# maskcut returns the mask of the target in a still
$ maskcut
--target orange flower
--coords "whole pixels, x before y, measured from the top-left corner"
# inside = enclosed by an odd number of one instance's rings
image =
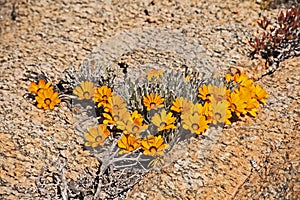
[[[117,124],[117,125],[129,119],[130,119],[130,114],[126,109],[123,109],[119,110],[114,110],[110,113],[103,113],[103,117],[105,118],[103,122],[105,124]]]
[[[129,122],[125,128],[124,133],[125,134],[132,134],[136,136],[139,136],[141,132],[145,131],[148,127],[149,126],[145,124],[140,126],[141,125],[139,125]]]
[[[209,126],[208,125],[209,122],[207,121],[205,116],[197,114],[193,115],[191,115],[183,119],[182,124],[183,128],[187,130],[191,131],[191,133],[195,133],[195,134],[199,135],[205,131]]]
[[[169,109],[179,113],[184,114],[190,111],[190,110],[192,106],[192,102],[191,102],[186,99],[182,97],[178,98],[176,98],[174,102],[173,101],[171,108]]]
[[[226,87],[224,86],[217,86],[209,84],[207,87],[205,84],[200,88],[198,89],[199,93],[198,97],[200,97],[203,101],[207,102],[211,102],[213,98],[218,101],[224,100],[226,96]]]
[[[152,70],[148,72],[147,73],[147,77],[148,81],[154,81],[152,80],[156,81],[154,80],[160,81],[162,76],[163,76],[164,71],[163,70],[159,70],[153,69],[155,70]]]
[[[28,90],[30,92],[34,94],[38,94],[39,90],[44,89],[51,88],[53,91],[53,86],[51,86],[51,82],[49,82],[45,83],[45,80],[40,80],[37,85],[35,82],[31,82],[30,86]]]
[[[133,123],[139,126],[142,126],[143,124],[143,120],[144,120],[141,115],[141,113],[140,115],[136,109],[132,114],[131,117],[133,121]]]
[[[233,112],[235,112],[238,117],[242,114],[246,114],[247,113],[246,109],[247,105],[245,101],[242,99],[241,98],[240,92],[237,89],[236,91],[232,92],[228,97],[227,101],[229,102],[229,109]]]
[[[50,108],[50,109],[54,109],[54,106],[62,101],[58,98],[58,92],[54,92],[52,87],[49,88],[43,89],[39,89],[39,90],[36,97],[35,98],[38,104],[37,105],[38,108],[44,108],[42,109],[46,110]]]
[[[73,92],[73,93],[78,96],[78,100],[90,99],[94,96],[95,90],[94,85],[93,83],[89,81],[84,81],[86,82],[81,82],[79,86],[75,87],[75,88]]]
[[[226,99],[226,91],[227,91],[225,86],[219,86],[209,85],[209,91],[211,95],[211,99],[209,100],[214,101],[212,100],[218,101],[218,102]]]
[[[113,95],[112,97],[108,98],[107,103],[106,103],[104,111],[112,114],[115,112],[119,112],[121,110],[126,110],[126,106],[127,106],[122,97],[121,97],[117,95]]]
[[[124,100],[119,96],[115,95],[108,99],[105,109],[104,107],[104,111],[108,113],[103,113],[103,115],[106,119],[102,122],[105,124],[117,124],[121,121],[123,120],[127,120],[130,115],[130,114],[127,110],[126,105],[124,102]]]
[[[233,76],[233,80],[238,83],[239,83],[239,86],[242,87],[251,87],[249,86],[253,85],[253,80],[249,79],[245,74],[236,74]]]
[[[96,88],[95,94],[93,100],[95,101],[93,102],[98,102],[98,107],[102,107],[100,106],[106,107],[109,99],[113,96],[113,93],[111,89],[106,86],[103,86],[99,88]]]
[[[260,87],[259,85],[255,85],[255,98],[259,101],[264,104],[265,103],[266,103],[265,97],[266,98],[268,98],[268,94],[265,89]]]
[[[202,116],[203,114],[210,123],[212,116],[212,108],[213,110],[212,105],[212,103],[205,102],[201,109]]]
[[[121,154],[128,153],[133,151],[137,149],[141,146],[141,142],[140,139],[135,139],[137,138],[132,135],[125,135],[123,134],[121,138],[121,139],[118,140],[118,147],[122,149],[125,149],[123,150],[122,150],[118,153]]]
[[[210,102],[208,101],[210,101],[210,97],[211,95],[209,89],[209,87],[205,84],[200,88],[198,89],[199,93],[198,97],[199,97],[204,101]]]
[[[88,130],[90,132],[84,133],[84,136],[87,141],[85,144],[85,146],[90,146],[94,148],[98,146],[103,146],[106,138],[109,137],[110,133],[106,126],[106,125],[101,124],[96,127],[89,127]]]
[[[231,124],[230,119],[232,115],[231,116],[231,111],[229,109],[229,104],[228,102],[224,100],[225,101],[213,102],[212,103],[212,118],[211,123],[214,124],[223,123],[227,124]]]
[[[157,136],[150,135],[150,136],[146,137],[148,138],[142,141],[142,146],[143,152],[145,155],[154,156],[152,157],[160,156],[164,156],[164,151],[167,147],[168,149],[168,144],[164,144],[164,141],[161,135]]]
[[[165,105],[162,104],[164,100],[164,98],[162,98],[157,94],[156,93],[154,97],[154,94],[149,94],[151,95],[146,95],[146,97],[143,97],[143,101],[145,106],[146,106],[147,110],[148,111],[152,109],[156,109],[155,110],[159,108],[161,108]]]
[[[212,109],[211,107],[211,103],[207,103],[207,102],[203,105],[199,103],[193,104],[192,103],[189,111],[189,112],[182,114],[181,117],[183,119],[191,115],[195,115],[195,114],[199,115],[203,115],[207,117],[211,116]]]
[[[257,114],[257,110],[258,112],[257,108],[259,107],[259,101],[258,103],[257,99],[252,98],[248,100],[246,104],[247,104],[246,108],[247,114],[248,112],[251,116],[255,117]]]
[[[144,124],[143,123],[143,118],[141,118],[141,115],[136,112],[138,111],[135,111],[131,116],[129,112],[124,113],[121,118],[117,121],[117,128],[124,131],[123,133],[126,134],[133,134],[137,137],[140,133],[148,128],[148,125]]]
[[[251,116],[255,117],[256,115],[257,109],[259,106],[259,102],[254,98],[255,96],[255,87],[254,85],[250,85],[247,87],[240,87],[239,90],[240,99],[246,103],[246,107],[245,109]]]
[[[172,113],[170,112],[167,114],[165,109],[163,109],[161,113],[162,114],[155,113],[152,119],[153,124],[157,126],[158,127],[158,131],[168,130],[169,129],[173,129],[177,128],[174,124],[174,123],[176,119],[175,117],[172,117]]]

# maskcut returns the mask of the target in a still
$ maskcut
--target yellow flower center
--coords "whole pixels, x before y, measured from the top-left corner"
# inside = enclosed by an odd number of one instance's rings
[[[107,101],[108,98],[107,95],[103,95],[103,101]]]
[[[50,98],[46,98],[44,101],[44,102],[46,105],[50,105],[51,103],[51,99]]]
[[[139,126],[136,125],[132,127],[132,131],[134,132],[139,131]]]
[[[221,114],[217,112],[218,113],[215,113],[216,120],[219,121],[222,117],[222,115]]]
[[[195,123],[193,123],[191,127],[192,127],[193,130],[198,130],[199,129],[199,125]]]
[[[113,109],[119,110],[121,107],[118,105],[114,104],[113,107]]]
[[[149,149],[149,150],[151,153],[156,152],[157,152],[157,148],[155,146],[151,146]]]
[[[150,104],[150,108],[151,108],[155,107],[156,103],[152,102]]]
[[[166,122],[161,122],[160,125],[160,127],[165,127],[167,125]]]
[[[102,136],[97,136],[95,139],[96,142],[102,142]]]
[[[85,99],[89,99],[90,97],[90,93],[87,91],[86,90],[83,94],[83,96]]]
[[[113,120],[115,121],[119,121],[120,120],[120,116],[116,114],[117,115],[113,115]]]

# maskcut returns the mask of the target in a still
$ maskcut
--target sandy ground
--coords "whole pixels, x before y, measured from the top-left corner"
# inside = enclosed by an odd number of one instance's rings
[[[166,60],[173,60],[171,67],[165,63],[166,67],[177,68],[184,64],[204,66],[224,72],[231,66],[241,67],[251,77],[258,78],[264,70],[264,63],[259,60],[251,61],[247,56],[247,41],[255,32],[260,13],[270,17],[276,16],[280,10],[261,11],[259,4],[249,0],[240,2],[229,0],[195,1],[191,0],[175,1],[138,0],[134,1],[87,0],[81,1],[24,1],[20,0],[10,1],[1,0],[0,5],[0,162],[0,199],[53,199],[53,185],[46,185],[54,179],[46,174],[56,174],[58,163],[63,162],[67,183],[76,183],[81,175],[94,174],[97,170],[97,160],[82,148],[83,138],[74,131],[74,120],[71,112],[66,103],[62,103],[52,111],[39,110],[24,96],[30,83],[24,74],[27,70],[36,72],[41,71],[46,72],[55,83],[64,75],[64,71],[71,66],[78,67],[89,55],[98,56],[106,62],[127,62],[130,68],[136,68],[144,63],[164,65]],[[300,98],[299,57],[283,62],[281,68],[272,75],[261,78],[257,83],[266,88],[269,94],[268,102],[263,107],[256,118],[248,118],[224,129],[219,136],[205,153],[199,155],[199,148],[203,145],[201,140],[194,140],[183,148],[184,153],[181,157],[159,170],[150,171],[127,195],[126,199],[300,199],[300,157],[299,112]],[[41,182],[41,177],[47,178]]]

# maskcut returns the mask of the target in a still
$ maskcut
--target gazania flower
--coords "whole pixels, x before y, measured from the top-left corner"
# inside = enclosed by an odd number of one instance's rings
[[[239,91],[240,98],[244,100],[246,102],[250,99],[254,97],[255,97],[255,86],[253,85],[248,86],[250,87],[240,87],[238,91]]]
[[[259,102],[256,100],[258,99],[252,98],[250,99],[246,102],[246,108],[247,114],[248,112],[251,116],[255,117],[257,114],[257,110],[258,112],[257,108],[259,107]]]
[[[168,149],[168,144],[164,144],[164,141],[161,135],[157,136],[149,135],[146,140],[143,140],[141,144],[142,144],[143,153],[146,155],[153,156],[153,157],[160,156],[164,156],[164,151],[167,147]]]
[[[113,117],[109,114],[107,113],[103,113],[103,117],[106,118],[102,121],[104,122],[102,123],[107,125],[108,124],[112,125],[116,124],[116,122]]]
[[[198,89],[199,93],[198,97],[200,97],[203,101],[207,102],[211,102],[213,97],[216,101],[221,101],[225,99],[226,97],[226,87],[224,86],[217,86],[209,84],[207,87],[205,84],[200,88]]]
[[[147,77],[148,81],[154,80],[158,81],[162,79],[161,78],[163,75],[164,71],[163,70],[159,70],[153,69],[155,70],[152,70],[148,72],[147,73]]]
[[[228,82],[233,80],[233,78],[231,74],[226,74],[225,76],[225,80],[228,81]]]
[[[193,104],[192,105],[189,112],[185,113],[181,115],[182,122],[183,124],[187,121],[188,121],[191,116],[205,116],[206,120],[211,119],[212,112],[211,109],[211,103],[206,102],[203,107],[202,104],[199,103]]]
[[[185,83],[187,83],[191,78],[190,74],[189,76],[188,74],[184,79]]]
[[[81,82],[79,86],[75,87],[74,91],[73,92],[74,94],[78,96],[78,100],[82,100],[86,99],[86,100],[90,99],[94,96],[95,92],[94,84],[93,83],[89,81],[84,81],[86,82]]]
[[[142,126],[143,124],[143,120],[144,120],[141,115],[141,113],[140,115],[136,109],[132,114],[131,117],[133,121],[133,123],[139,126]]]
[[[104,107],[104,111],[108,113],[103,113],[103,115],[106,119],[102,122],[105,124],[118,124],[122,121],[130,119],[130,114],[127,110],[126,105],[124,102],[124,100],[119,96],[115,95],[108,99],[105,109]]]
[[[105,112],[111,113],[121,111],[119,110],[123,110],[125,109],[126,111],[126,106],[127,106],[122,97],[121,97],[117,95],[114,95],[110,98],[108,98],[107,103],[105,108]]]
[[[209,91],[211,95],[211,97],[210,101],[213,101],[213,99],[216,101],[221,101],[226,99],[226,87],[224,86],[219,86],[209,85],[208,88],[209,86]]]
[[[212,103],[205,102],[205,103],[202,107],[201,114],[202,112],[202,116],[203,114],[209,122],[210,122],[210,121],[212,117],[212,109],[213,111]]]
[[[143,125],[138,125],[129,121],[126,125],[124,130],[124,134],[132,134],[136,136],[139,136],[141,132],[145,131],[148,127],[149,126],[145,124]],[[117,126],[120,127],[120,126],[121,125]]]
[[[192,115],[184,119],[182,123],[184,129],[192,131],[190,132],[195,134],[199,135],[205,131],[209,126],[208,125],[209,122],[207,121],[205,116],[196,114],[194,115]]]
[[[203,115],[203,107],[201,103],[195,103],[197,104],[193,104],[190,110],[189,114],[192,115],[198,114],[199,115]]]
[[[50,108],[50,109],[54,109],[54,106],[59,103],[60,103],[61,100],[58,97],[58,92],[54,92],[52,87],[48,88],[39,90],[36,97],[35,98],[38,104],[37,105],[38,108],[42,108],[46,110]]]
[[[132,135],[125,135],[123,134],[121,138],[121,139],[118,140],[118,147],[122,149],[124,149],[119,152],[119,154],[121,154],[128,153],[133,151],[137,149],[141,146],[141,141]]]
[[[137,136],[143,131],[147,129],[149,125],[143,124],[143,119],[140,114],[136,111],[135,110],[131,116],[129,112],[126,112],[117,122],[117,128],[124,131],[123,133],[126,134],[133,134]]]
[[[207,103],[207,102],[203,105],[200,103],[192,104],[188,113],[186,113],[187,117],[189,115],[193,115],[197,114],[200,115],[211,116],[211,103]]]
[[[113,112],[109,113],[103,113],[103,117],[105,118],[103,122],[105,124],[117,124],[117,125],[123,122],[124,121],[128,121],[126,120],[130,119],[130,113],[125,109],[121,109],[123,110],[113,110]]]
[[[162,103],[163,103],[164,99],[165,98],[161,98],[158,94],[153,95],[155,94],[150,94],[143,97],[144,106],[145,105],[147,109],[147,111],[148,111],[152,109],[156,109],[155,110],[164,106]]]
[[[240,99],[245,102],[246,106],[245,110],[252,116],[254,117],[256,116],[257,108],[259,107],[259,103],[257,99],[255,97],[255,87],[254,85],[250,85],[247,87],[240,87],[238,91],[239,93]]]
[[[38,90],[50,88],[53,90],[53,86],[51,86],[51,82],[47,82],[46,84],[45,80],[39,80],[38,84],[34,83],[36,82],[31,82],[30,86],[28,90],[30,92],[34,94],[36,94],[40,91]]]
[[[259,101],[264,104],[265,103],[266,103],[265,97],[266,98],[268,97],[268,95],[265,89],[260,87],[259,85],[255,85],[255,98]]]
[[[173,101],[171,108],[169,109],[179,113],[184,114],[190,111],[191,108],[193,104],[191,103],[193,102],[191,102],[186,99],[182,97],[178,98],[176,98],[174,102]]]
[[[106,138],[109,137],[110,133],[106,126],[106,125],[101,124],[96,127],[89,127],[88,130],[90,132],[84,133],[84,136],[87,141],[85,144],[85,146],[90,146],[94,148],[98,146],[103,146]]]
[[[208,101],[210,101],[210,97],[211,95],[209,89],[209,87],[205,84],[200,88],[198,89],[199,93],[198,97],[202,99],[204,101],[210,102]]]
[[[125,134],[128,133],[124,130],[126,130],[126,129],[129,125],[134,124],[132,120],[129,112],[126,112],[126,117],[124,117],[118,121],[117,122],[117,128],[121,130],[125,131],[125,132]]]
[[[228,107],[228,102],[224,100],[225,101],[213,102],[212,105],[212,118],[211,123],[214,124],[223,123],[227,124],[231,124],[230,119],[232,115],[231,116],[231,112]]]
[[[239,118],[240,114],[245,114],[247,113],[246,109],[247,105],[245,101],[242,99],[239,91],[235,91],[229,94],[227,101],[229,102],[229,108],[233,113],[234,111]]]
[[[158,127],[158,131],[161,131],[170,129],[174,129],[177,127],[174,124],[174,123],[176,119],[175,117],[172,117],[172,113],[170,112],[167,114],[165,109],[163,109],[161,113],[162,114],[155,113],[153,117],[152,118],[152,123]]]
[[[102,107],[100,106],[106,107],[109,99],[110,98],[113,96],[113,93],[111,89],[106,86],[103,86],[99,88],[96,88],[95,94],[93,100],[96,102],[98,102],[98,107]]]
[[[253,85],[253,80],[249,79],[248,76],[247,76],[244,74],[237,74],[239,73],[235,74],[233,77],[233,80],[238,83],[239,83],[239,86],[242,87],[250,87],[248,86]]]

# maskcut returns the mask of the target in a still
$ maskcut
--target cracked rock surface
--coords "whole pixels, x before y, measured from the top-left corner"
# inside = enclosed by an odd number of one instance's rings
[[[44,72],[56,83],[70,66],[78,68],[86,58],[99,58],[103,64],[117,64],[122,61],[128,64],[132,76],[148,68],[169,68],[181,71],[183,66],[192,66],[208,74],[213,72],[224,73],[231,67],[237,67],[252,77],[258,79],[265,69],[264,62],[260,60],[250,60],[247,56],[249,40],[258,28],[256,24],[260,14],[273,18],[278,15],[280,9],[264,10],[253,0],[240,1],[226,0],[203,1],[187,0],[166,1],[150,0],[115,1],[111,0],[54,1],[50,0],[35,1],[15,0],[10,1],[0,0],[0,195],[0,199],[33,199],[62,198],[54,195],[57,188],[50,184],[64,171],[66,181],[73,191],[78,190],[76,184],[79,180],[84,188],[97,172],[98,164],[97,159],[84,149],[82,135],[74,130],[75,122],[67,103],[62,103],[52,111],[39,110],[29,100],[24,98],[30,83],[25,77],[25,71]],[[178,156],[161,169],[151,171],[129,191],[125,199],[300,199],[300,137],[299,133],[300,109],[299,79],[300,58],[293,58],[282,63],[280,69],[272,75],[261,78],[257,82],[269,92],[269,98],[256,118],[246,118],[224,129],[205,151],[200,151],[205,144],[203,140],[194,140],[172,152]]]

